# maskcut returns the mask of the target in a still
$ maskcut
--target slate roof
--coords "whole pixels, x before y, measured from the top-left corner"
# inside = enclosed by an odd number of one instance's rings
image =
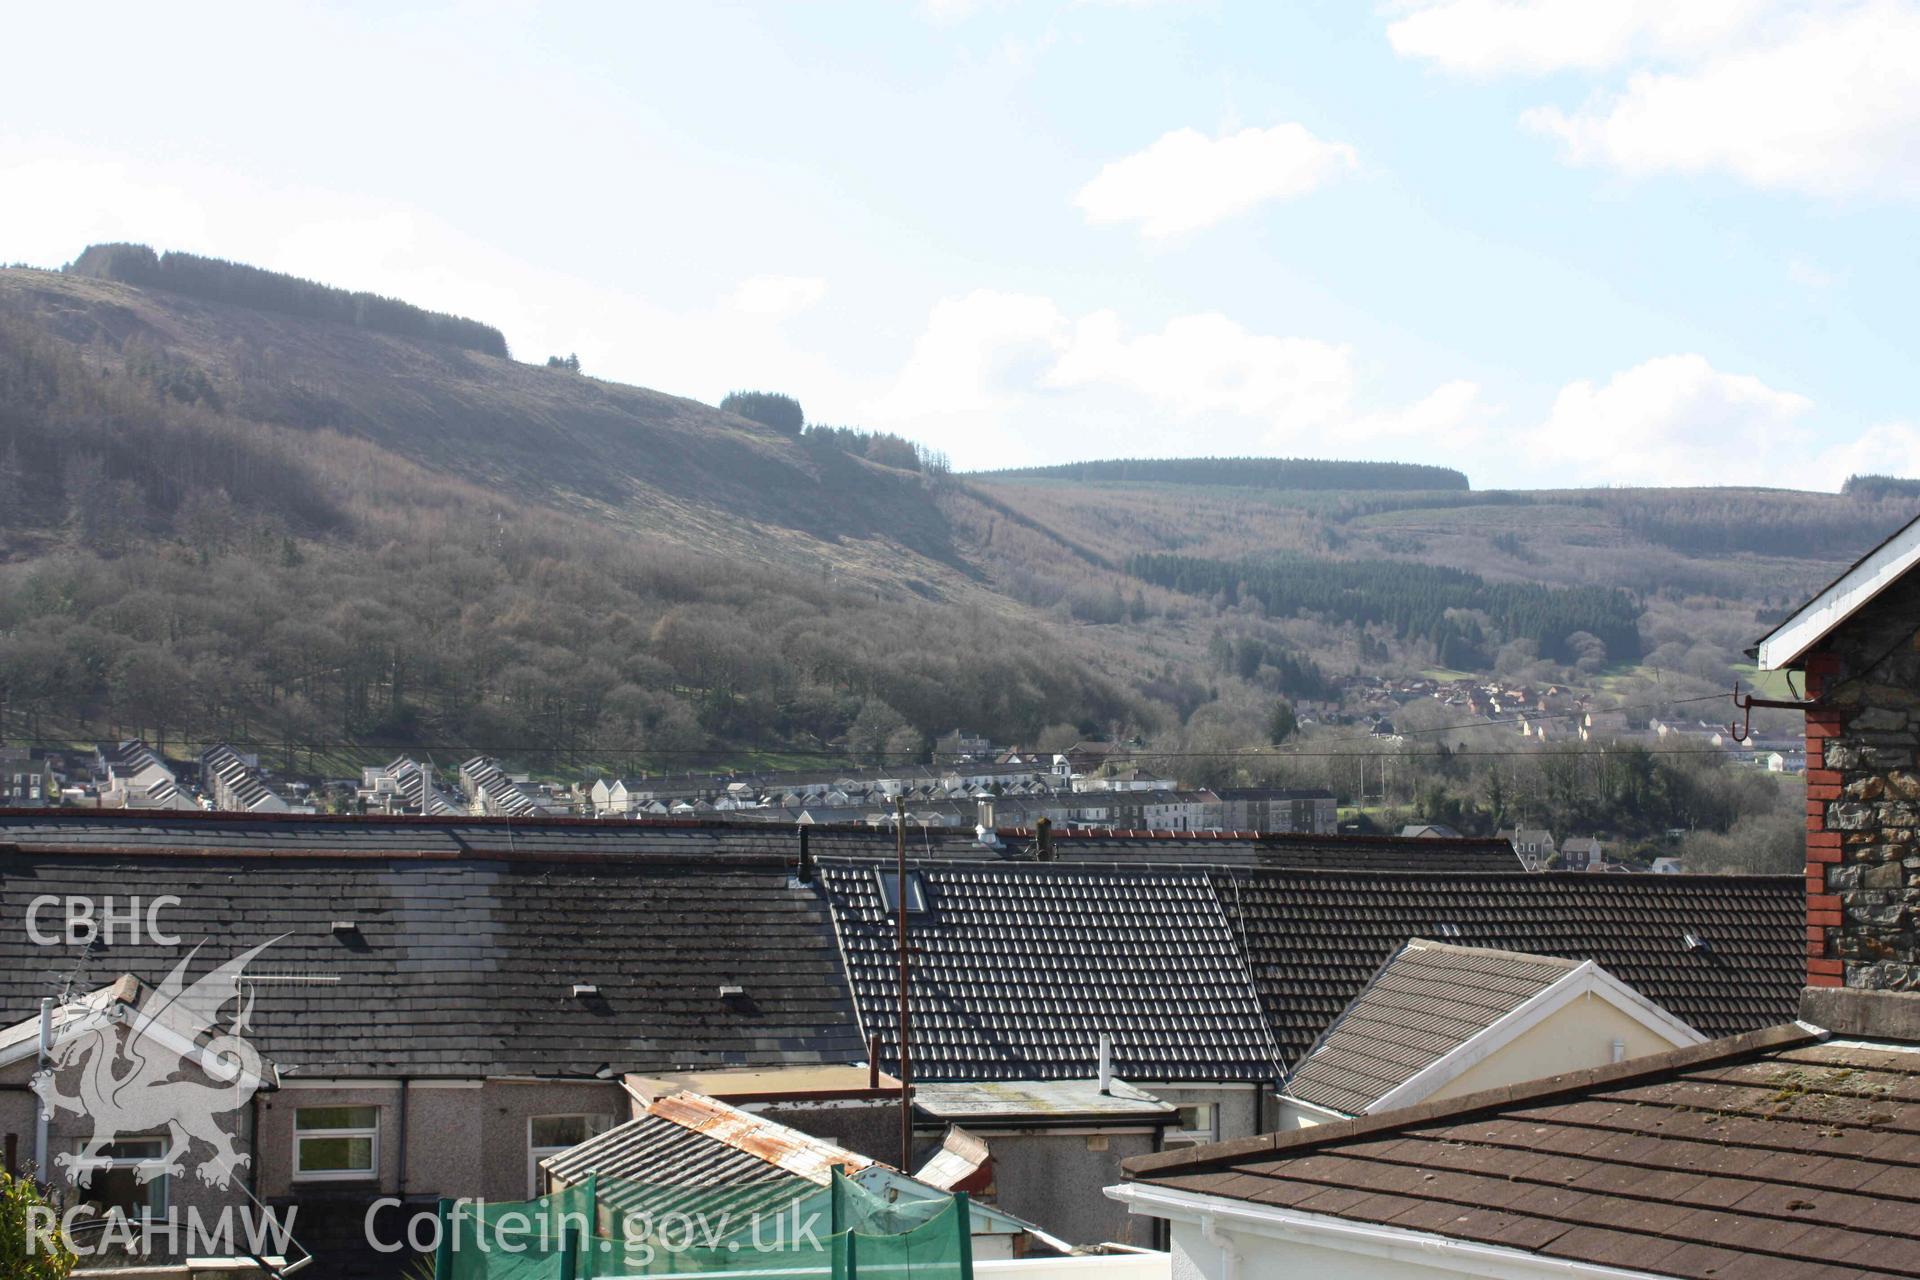
[[[1752,1276],[1778,1280],[1830,1280],[1920,1276],[1920,1055],[1913,1046],[1833,1039],[1796,1024],[1542,1081],[1334,1124],[1127,1161],[1127,1175],[1156,1186],[1526,1251],[1561,1260],[1699,1280]]]
[[[1190,865],[1234,865],[1303,869],[1430,872],[1516,872],[1523,869],[1511,844],[1500,838],[1371,836],[1294,833],[1199,833],[1115,834],[1107,831],[1054,831],[1057,860],[1122,863],[1178,863]],[[1005,833],[1010,840],[1029,836],[1029,832]]]
[[[0,849],[150,853],[158,852],[364,856],[429,853],[445,857],[543,857],[700,859],[727,856],[798,860],[798,835],[794,829],[747,823],[662,819],[641,822],[556,818],[274,815],[63,809],[0,809]],[[809,846],[818,854],[891,856],[894,844],[891,831],[812,828]],[[983,851],[971,834],[946,836],[935,830],[932,841]]]
[[[813,891],[792,885],[781,861],[549,861],[128,856],[94,857],[22,852],[0,857],[0,958],[0,1024],[21,1021],[71,978],[84,991],[126,972],[157,985],[183,950],[116,936],[76,974],[81,948],[35,946],[20,926],[31,898],[53,895],[180,898],[158,918],[187,947],[207,939],[196,964],[206,967],[282,933],[289,934],[254,961],[251,973],[320,978],[324,981],[258,982],[250,1039],[284,1071],[311,1076],[593,1075],[598,1071],[668,1071],[707,1066],[861,1061],[865,1057],[824,906]],[[595,984],[598,996],[573,998],[575,983]],[[722,998],[721,985],[742,986],[739,996]]]
[[[1361,1114],[1381,1098],[1577,969],[1577,961],[1482,948],[1459,947],[1415,938],[1386,963],[1338,1017],[1289,1077],[1286,1093],[1348,1115]]]
[[[751,825],[0,810],[0,918],[15,919],[38,893],[180,895],[168,926],[190,939],[212,938],[205,961],[291,930],[256,966],[340,981],[261,986],[262,1052],[309,1074],[568,1074],[865,1061],[864,1032],[894,1039],[893,922],[880,916],[874,866],[891,857],[891,832],[810,829],[821,875],[814,887],[792,883],[798,833]],[[1068,859],[1043,865],[930,832],[912,852],[932,885],[933,911],[917,922],[916,1075],[923,1079],[1063,1079],[1091,1075],[1100,1031],[1116,1035],[1116,1072],[1135,1081],[1270,1080],[1300,1057],[1387,958],[1414,936],[1594,961],[1706,1035],[1743,1031],[1791,1017],[1803,971],[1803,885],[1799,878],[1350,872]],[[0,1026],[29,1016],[43,994],[58,994],[75,956],[0,930]],[[165,975],[173,950],[117,944],[77,981],[84,990],[130,971],[150,983]],[[1065,844],[1082,850],[1184,843],[1155,837],[1077,837]],[[599,986],[597,1001],[567,996],[575,982]],[[333,920],[357,920],[356,934],[332,935]],[[723,1002],[720,985],[746,988]]]
[[[393,853],[436,853],[446,856],[702,857],[736,855],[798,859],[799,837],[795,826],[743,820],[653,819],[642,821],[565,818],[392,817],[61,809],[0,809],[0,847],[127,852],[335,853],[351,856]],[[1058,860],[1110,863],[1178,863],[1190,865],[1255,865],[1331,869],[1513,872],[1520,865],[1508,844],[1496,839],[1449,840],[1292,834],[1056,832]],[[999,850],[982,846],[971,830],[909,827],[909,851],[916,858],[1032,860],[1034,837],[1029,829],[1003,828]],[[891,829],[819,825],[808,827],[809,848],[818,857],[892,857],[895,842]]]
[[[1286,1062],[1297,1061],[1386,960],[1412,937],[1594,962],[1709,1038],[1748,1031],[1794,1018],[1804,975],[1804,883],[1798,876],[1703,876],[1553,872],[1501,875],[1399,875],[1267,870],[1210,872],[1245,954]],[[1689,947],[1689,933],[1704,945]]]
[[[912,968],[913,1069],[916,1080],[1055,1080],[1087,1077],[1095,1071],[1100,1033],[1112,1033],[1115,1074],[1139,1081],[1247,1081],[1274,1078],[1280,1061],[1234,933],[1206,875],[1198,871],[1110,869],[1075,865],[975,865],[920,863],[930,910],[910,920],[914,950]],[[882,1038],[881,1063],[896,1070],[898,1030],[894,919],[882,907],[874,865],[844,863],[822,867],[823,885],[832,908],[863,1029]]]

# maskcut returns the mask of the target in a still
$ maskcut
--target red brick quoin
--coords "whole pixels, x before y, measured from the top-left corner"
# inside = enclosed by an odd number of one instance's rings
[[[1827,928],[1840,926],[1839,898],[1827,892],[1826,868],[1841,861],[1841,833],[1827,830],[1827,803],[1841,797],[1840,771],[1825,769],[1824,741],[1839,735],[1843,726],[1839,710],[1819,709],[1806,711],[1807,793],[1806,881],[1807,889],[1807,986],[1836,987],[1844,985],[1844,962],[1828,953]],[[1808,656],[1805,663],[1806,696],[1809,701],[1819,701],[1839,667],[1837,656],[1822,651]]]

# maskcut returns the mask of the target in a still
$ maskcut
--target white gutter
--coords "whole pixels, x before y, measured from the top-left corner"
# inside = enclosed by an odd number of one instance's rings
[[[1673,1280],[1673,1276],[1543,1256],[1530,1252],[1403,1229],[1137,1183],[1126,1183],[1103,1189],[1106,1196],[1127,1205],[1130,1213],[1198,1226],[1209,1245],[1222,1224],[1243,1234],[1362,1256],[1412,1263],[1481,1280]]]
[[[1920,558],[1920,531],[1915,528],[1916,521],[1900,530],[1763,639],[1756,650],[1757,666],[1762,671],[1778,670],[1789,666],[1846,619],[1903,576]]]

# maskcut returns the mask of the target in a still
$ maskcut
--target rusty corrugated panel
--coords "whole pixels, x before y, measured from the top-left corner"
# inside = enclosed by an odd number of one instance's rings
[[[831,1181],[831,1171],[837,1167],[851,1173],[872,1166],[873,1160],[702,1095],[684,1092],[654,1101],[647,1114],[681,1125],[719,1143],[754,1156],[783,1171],[825,1186]]]

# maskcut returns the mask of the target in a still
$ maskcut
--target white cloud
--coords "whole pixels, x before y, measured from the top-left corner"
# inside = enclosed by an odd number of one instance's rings
[[[1464,379],[1447,382],[1422,399],[1406,407],[1363,415],[1351,427],[1359,438],[1414,442],[1430,450],[1436,446],[1454,450],[1472,446],[1482,439],[1497,408],[1483,401],[1479,384]]]
[[[1529,128],[1559,139],[1573,162],[1608,165],[1630,174],[1724,172],[1758,187],[1834,195],[1865,193],[1920,194],[1920,6],[1880,2],[1805,16],[1767,43],[1737,47],[1679,71],[1635,73],[1622,88],[1569,113],[1555,107],[1536,108],[1522,116]]]
[[[1563,484],[1708,485],[1777,484],[1787,480],[1808,439],[1803,420],[1813,406],[1807,397],[1770,387],[1754,376],[1723,373],[1698,354],[1658,357],[1616,374],[1602,387],[1587,379],[1570,383],[1559,392],[1547,421],[1521,436],[1517,443],[1533,464]]]
[[[1801,483],[1809,486],[1837,490],[1851,475],[1868,474],[1920,477],[1920,429],[1902,421],[1871,426],[1857,439],[1829,447],[1815,456]]]
[[[1388,37],[1398,52],[1468,74],[1625,69],[1625,81],[1602,80],[1580,106],[1539,105],[1522,113],[1526,128],[1558,140],[1573,163],[1607,166],[1629,175],[1721,173],[1754,186],[1822,195],[1920,195],[1920,4],[1913,0],[1714,0],[1704,4],[1594,3],[1588,0],[1445,0],[1416,9],[1388,26]]]
[[[824,297],[827,287],[825,281],[816,277],[776,275],[758,275],[741,281],[730,296],[730,304],[734,309],[749,314],[781,317],[798,313],[816,304]]]
[[[1460,74],[1483,75],[1506,72],[1540,74],[1571,69],[1597,70],[1613,66],[1633,56],[1682,55],[1700,51],[1752,24],[1769,6],[1768,0],[1440,0],[1419,5],[1388,25],[1388,40],[1399,55],[1427,60]]]
[[[1793,257],[1786,263],[1786,274],[1790,282],[1812,291],[1826,291],[1840,282],[1835,275],[1811,260],[1801,257]]]
[[[1216,312],[1175,317],[1157,329],[1133,332],[1116,312],[1102,309],[1073,319],[1052,299],[1035,295],[980,291],[937,304],[926,329],[890,390],[868,406],[862,420],[919,438],[949,453],[962,468],[1010,466],[1080,457],[1274,453],[1341,457],[1432,454],[1447,439],[1464,439],[1486,414],[1473,383],[1449,383],[1412,405],[1375,412],[1362,411],[1363,381],[1351,347],[1314,338],[1259,334]]]
[[[1269,201],[1299,198],[1357,167],[1357,156],[1350,146],[1320,140],[1299,123],[1283,123],[1265,129],[1249,128],[1213,139],[1189,127],[1167,133],[1144,150],[1106,165],[1076,196],[1075,202],[1090,223],[1138,223],[1141,234],[1154,238],[1174,236],[1209,227]]]

